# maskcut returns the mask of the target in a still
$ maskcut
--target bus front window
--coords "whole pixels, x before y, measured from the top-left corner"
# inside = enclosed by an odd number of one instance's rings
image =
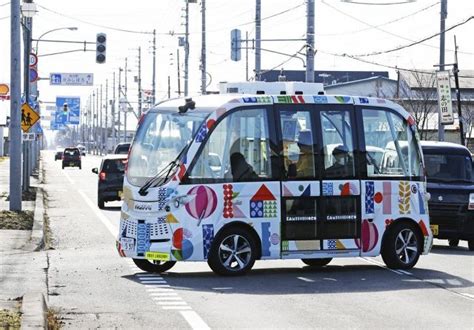
[[[164,111],[160,112],[151,112],[146,115],[138,130],[129,156],[128,165],[127,178],[132,185],[141,186],[149,179],[157,174],[173,161],[188,144],[199,129],[208,113],[196,112],[181,114],[175,111]]]

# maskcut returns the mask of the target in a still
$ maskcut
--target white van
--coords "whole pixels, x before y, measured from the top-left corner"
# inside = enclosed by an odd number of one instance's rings
[[[168,270],[178,261],[207,261],[212,270],[221,275],[240,275],[250,270],[256,260],[283,259],[301,259],[305,264],[315,267],[327,265],[334,257],[371,257],[381,254],[388,267],[406,269],[413,267],[421,254],[429,253],[432,243],[422,158],[413,118],[397,104],[377,98],[305,94],[293,89],[294,95],[263,95],[261,83],[257,95],[223,94],[165,101],[147,112],[141,119],[131,149],[124,184],[120,229],[116,243],[120,256],[132,258],[138,267],[148,272],[162,272]],[[381,159],[385,153],[394,153],[402,163],[397,171],[380,171]],[[407,149],[411,157],[403,157],[400,145]],[[175,138],[172,145],[164,143],[171,137]]]

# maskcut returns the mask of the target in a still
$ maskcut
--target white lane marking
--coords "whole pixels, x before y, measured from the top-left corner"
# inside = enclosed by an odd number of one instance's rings
[[[78,190],[80,194],[88,205],[99,219],[102,222],[112,235],[115,239],[116,234],[118,231],[110,222],[108,218],[104,215],[102,213],[96,206],[87,196],[82,190]]]
[[[297,277],[297,279],[307,282],[314,282],[316,281],[303,277]]]
[[[210,328],[201,318],[195,311],[182,311],[180,312],[186,320],[191,325],[193,329],[210,329]]]
[[[459,294],[471,300],[474,300],[474,295],[467,293],[461,293]]]
[[[151,276],[153,277],[144,277],[141,275],[135,275],[141,280],[145,280],[143,281],[152,280],[163,280],[163,277]]]
[[[162,309],[167,310],[190,310],[193,309],[189,306],[162,306]]]
[[[399,275],[404,275],[400,271],[392,269],[391,269],[380,263],[374,260],[365,258],[366,257],[360,257],[358,258],[366,262],[377,266],[395,273]]]
[[[178,296],[178,294],[174,292],[149,292],[149,295],[153,297],[172,296]]]
[[[75,183],[71,178],[67,172],[63,170],[63,173],[70,183],[74,185]]]
[[[157,304],[162,305],[186,305],[188,304],[184,301],[158,301]]]
[[[169,306],[163,305],[159,302],[156,302],[164,309],[185,309],[191,311],[181,312],[181,313],[192,329],[210,329],[209,327],[196,312],[191,310],[192,308],[186,305],[186,302],[183,301],[184,304],[179,304],[182,306]],[[82,190],[78,190],[80,194],[85,201],[99,219],[102,222],[112,235],[115,238],[118,231],[110,222],[108,218],[105,216],[87,196]],[[146,291],[172,292],[174,289],[158,288],[147,288]],[[157,276],[152,274],[140,274],[140,276],[148,275],[153,276]],[[134,266],[131,267],[135,268]],[[189,314],[182,314],[187,313]]]
[[[166,301],[171,300],[182,301],[182,298],[177,296],[161,296],[159,297],[152,297],[152,300],[159,301]]]
[[[151,284],[166,284],[167,282],[163,280],[156,280],[152,281],[141,281],[142,283],[146,285]]]

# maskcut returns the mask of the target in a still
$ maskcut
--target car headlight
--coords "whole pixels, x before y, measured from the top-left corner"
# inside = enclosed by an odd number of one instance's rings
[[[474,193],[470,193],[469,198],[468,210],[474,210]]]

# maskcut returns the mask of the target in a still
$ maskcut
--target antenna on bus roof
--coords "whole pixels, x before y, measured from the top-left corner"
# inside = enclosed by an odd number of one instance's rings
[[[186,98],[185,101],[185,105],[181,106],[178,107],[179,114],[180,113],[186,113],[190,108],[191,110],[195,109],[195,101],[192,100],[192,98]]]

